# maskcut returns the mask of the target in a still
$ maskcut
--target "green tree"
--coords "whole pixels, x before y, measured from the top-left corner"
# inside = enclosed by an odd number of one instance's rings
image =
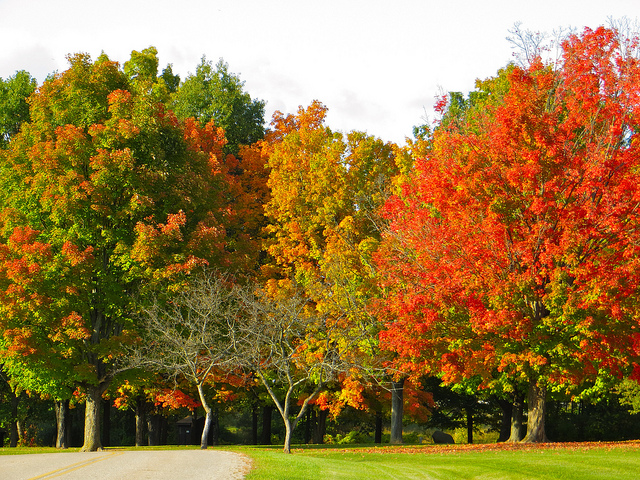
[[[635,414],[640,413],[640,385],[636,379],[626,378],[616,388],[616,392],[621,395],[621,404],[631,406],[631,412]]]
[[[180,84],[180,79],[179,75],[173,73],[172,64],[168,64],[162,72],[161,77],[168,89],[169,93],[173,94],[177,92]]]
[[[228,71],[228,65],[221,59],[215,66],[203,57],[194,74],[189,75],[173,97],[172,107],[179,119],[185,119],[189,117],[197,118],[203,125],[213,120],[217,126],[225,130],[228,143],[225,148],[225,152],[237,155],[241,145],[248,146],[262,139],[264,135],[264,108],[266,103],[262,100],[252,99],[248,93],[244,91],[244,82],[240,80],[238,76]]]
[[[5,148],[8,143],[10,138],[18,132],[21,124],[29,120],[29,106],[27,102],[28,97],[36,90],[37,84],[36,80],[26,71],[17,71],[15,75],[5,80],[0,79],[0,148]]]

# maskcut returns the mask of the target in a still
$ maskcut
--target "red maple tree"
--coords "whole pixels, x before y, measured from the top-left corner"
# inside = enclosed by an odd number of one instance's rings
[[[562,44],[562,60],[553,66],[536,59],[527,69],[509,66],[498,78],[479,84],[468,107],[443,121],[434,132],[432,150],[416,162],[415,173],[405,181],[403,193],[387,203],[386,212],[393,224],[378,258],[390,293],[387,306],[392,318],[382,336],[387,347],[397,352],[403,369],[440,371],[448,381],[482,374],[486,386],[504,378],[529,384],[528,442],[546,441],[544,421],[545,395],[550,384],[567,388],[605,372],[621,375],[628,373],[637,360],[640,217],[640,158],[638,135],[640,124],[640,63],[629,53],[638,39],[622,39],[615,30],[600,28],[569,36]]]

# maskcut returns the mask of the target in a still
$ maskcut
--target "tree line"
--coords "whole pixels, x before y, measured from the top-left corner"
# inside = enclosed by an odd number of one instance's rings
[[[466,95],[454,91],[440,98],[436,123],[414,128],[414,137],[401,147],[360,132],[334,132],[325,123],[327,107],[316,101],[293,114],[275,113],[268,128],[264,127],[264,101],[253,99],[222,60],[215,65],[205,59],[183,82],[168,66],[160,72],[155,48],[135,52],[122,66],[105,56],[69,55],[69,69],[51,76],[40,86],[23,70],[0,84],[0,359],[8,396],[15,402],[23,392],[55,403],[58,447],[65,447],[69,404],[85,406],[83,451],[101,449],[100,410],[104,397],[120,407],[157,412],[184,407],[206,411],[201,446],[206,448],[219,406],[232,398],[240,404],[269,401],[281,416],[288,453],[296,426],[312,414],[337,416],[345,407],[365,411],[376,418],[376,441],[380,436],[382,411],[391,410],[391,443],[401,443],[403,417],[437,417],[452,387],[465,414],[470,441],[483,404],[491,400],[503,413],[501,441],[546,442],[547,399],[592,400],[617,392],[626,403],[637,404],[639,361],[638,320],[639,174],[640,70],[637,38],[620,24],[565,34],[555,58],[549,57],[541,37],[515,30],[524,53]],[[13,445],[17,436],[15,408],[9,417]]]

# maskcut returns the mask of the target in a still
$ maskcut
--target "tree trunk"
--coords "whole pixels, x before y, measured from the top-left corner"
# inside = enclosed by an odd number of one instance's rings
[[[468,444],[473,444],[473,409],[470,407],[466,407],[467,425],[467,440]]]
[[[522,443],[544,443],[548,442],[545,430],[546,396],[546,386],[542,385],[538,381],[532,380],[530,382],[528,396],[528,410],[527,433]]]
[[[523,417],[524,399],[522,394],[516,393],[514,397],[511,420],[510,429],[510,435],[506,442],[509,443],[515,443],[520,442],[523,438],[522,432],[523,428]]]
[[[380,411],[376,411],[375,422],[375,428],[374,443],[377,444],[381,444],[382,442],[382,432],[383,420],[382,415]]]
[[[285,420],[284,418],[285,430],[285,436],[283,449],[283,453],[288,454],[292,453],[291,452],[291,441],[292,431],[293,429],[291,420],[288,419],[290,418],[286,418]]]
[[[26,445],[26,440],[25,436],[26,430],[24,425],[21,420],[21,419],[17,418],[16,424],[18,435],[18,443],[21,445]]]
[[[84,452],[94,452],[102,449],[100,430],[100,411],[102,396],[104,389],[99,386],[90,386],[87,391],[85,406],[84,444],[80,450]]]
[[[207,449],[208,445],[208,438],[211,427],[212,421],[212,413],[211,408],[205,408],[205,418],[203,430],[200,441],[200,449]]]
[[[200,449],[207,449],[208,443],[208,437],[211,426],[212,414],[212,410],[207,401],[202,384],[198,384],[198,391],[201,403],[203,408],[205,412],[205,418],[203,430],[200,441]]]
[[[13,448],[17,447],[19,438],[18,417],[19,394],[18,396],[12,388],[11,391],[11,412],[10,425],[9,446]]]
[[[269,405],[263,406],[262,429],[262,436],[261,445],[271,445],[271,428],[273,407]]]
[[[496,442],[505,442],[509,439],[511,431],[511,420],[513,408],[513,404],[507,400],[499,399],[498,398],[497,402],[502,412],[501,425],[500,434]]]
[[[68,430],[69,410],[69,400],[55,401],[56,426],[57,428],[55,447],[59,449],[67,449],[69,446]]]
[[[404,378],[396,382],[392,382],[391,397],[392,401],[391,414],[391,425],[390,444],[402,444],[403,440],[402,438],[403,406],[403,387],[405,379]]]
[[[142,447],[145,443],[145,431],[146,417],[145,412],[146,408],[146,404],[145,400],[141,397],[137,397],[135,407],[135,447]]]

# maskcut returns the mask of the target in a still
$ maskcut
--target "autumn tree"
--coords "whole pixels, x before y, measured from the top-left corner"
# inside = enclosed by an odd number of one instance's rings
[[[513,66],[504,72],[504,88],[482,92],[491,100],[435,130],[432,150],[417,162],[415,172],[404,185],[402,194],[387,203],[386,211],[393,225],[377,260],[388,276],[390,320],[383,338],[387,347],[398,353],[402,366],[417,371],[441,371],[447,381],[481,374],[488,386],[499,374],[528,384],[528,431],[524,442],[546,442],[544,419],[546,393],[551,388],[567,391],[604,371],[623,376],[637,365],[638,231],[638,136],[640,117],[640,65],[633,48],[638,38],[621,39],[615,30],[601,28],[566,37],[559,62],[551,65],[535,58],[526,68]]]
[[[223,131],[211,123],[203,126],[194,121],[179,122],[161,103],[168,95],[166,86],[158,80],[154,49],[148,49],[132,57],[123,70],[103,54],[95,62],[83,53],[69,57],[70,69],[50,78],[30,100],[31,118],[0,155],[2,261],[0,265],[1,301],[5,362],[37,353],[43,345],[50,350],[48,358],[65,363],[64,369],[86,392],[85,451],[101,448],[98,416],[101,396],[117,372],[114,362],[123,343],[135,338],[136,324],[134,295],[141,287],[177,281],[180,274],[206,262],[232,268],[236,261],[245,262],[242,238],[226,235],[226,221],[233,217],[233,197],[228,190],[238,181],[230,175],[222,149],[225,143]]]
[[[277,279],[293,279],[304,288],[305,294],[314,301],[319,312],[328,315],[342,333],[342,338],[335,338],[340,348],[351,357],[353,368],[347,375],[362,378],[380,378],[385,371],[382,356],[377,348],[378,317],[371,301],[380,295],[376,281],[376,269],[370,257],[379,243],[380,230],[378,210],[392,190],[391,178],[407,163],[408,156],[394,145],[360,132],[341,133],[333,131],[325,125],[326,107],[316,100],[307,108],[300,108],[295,115],[284,115],[277,112],[262,147],[268,159],[270,196],[265,208],[268,224],[267,250],[270,255],[274,285]],[[345,398],[359,398],[348,393],[353,388],[360,388],[357,382],[347,382],[342,390]],[[398,384],[393,387],[395,393],[401,393],[401,379],[397,377]],[[402,413],[394,417],[401,423]],[[393,403],[397,408],[401,401]]]
[[[72,360],[72,349],[61,353],[59,348],[62,338],[67,340],[66,347],[71,348],[70,344],[80,339],[85,334],[71,318],[64,318],[66,313],[62,303],[54,301],[45,293],[64,277],[60,269],[58,278],[54,272],[57,263],[53,260],[50,247],[37,239],[37,230],[16,228],[4,244],[0,244],[0,303],[4,317],[2,323],[3,335],[0,339],[0,354],[6,374],[10,376],[14,388],[34,392],[52,399],[55,403],[58,432],[56,444],[59,448],[67,448],[66,428],[65,424],[69,401],[78,383],[88,379],[85,372]],[[57,331],[49,331],[54,325]]]
[[[511,64],[500,70],[495,77],[476,82],[476,89],[466,96],[459,92],[450,92],[441,98],[441,106],[445,108],[436,126],[439,135],[444,131],[463,127],[470,130],[477,127],[479,112],[484,112],[490,105],[496,107],[509,89],[509,77],[515,65]],[[524,401],[526,387],[522,379],[514,378],[506,372],[491,372],[491,380],[486,379],[482,384],[485,396],[490,393],[497,398],[511,418],[505,418],[505,427],[511,428],[503,441],[518,442],[524,438],[522,425]],[[428,124],[416,129],[417,140],[410,145],[412,156],[417,159],[429,156],[433,148],[433,137],[431,129]],[[454,388],[468,390],[470,385],[477,386],[477,374],[466,380],[458,376],[449,378],[449,382],[455,380]],[[440,371],[436,360],[430,368],[426,368],[423,373],[430,375],[440,375]],[[447,340],[440,344],[443,349],[433,354],[435,361],[448,347]],[[411,182],[412,174],[400,176],[397,180],[400,184]],[[407,365],[405,370],[410,371],[411,367]],[[541,47],[537,46],[534,50],[539,51]]]

